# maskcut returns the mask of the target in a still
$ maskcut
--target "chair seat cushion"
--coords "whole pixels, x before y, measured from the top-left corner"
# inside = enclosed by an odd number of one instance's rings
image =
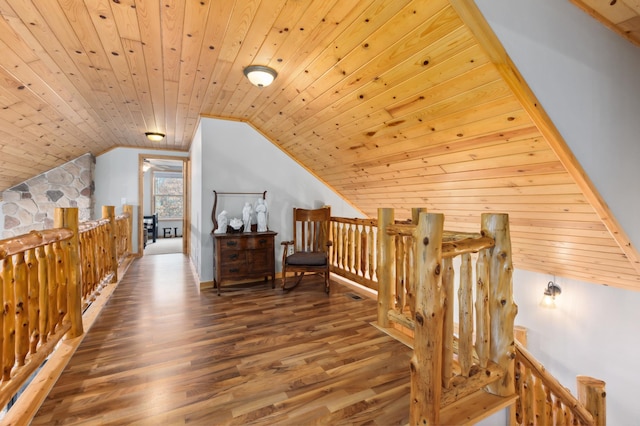
[[[288,256],[287,255],[286,262],[289,265],[298,265],[321,266],[326,265],[327,261],[327,257],[326,253],[318,252],[298,252]]]

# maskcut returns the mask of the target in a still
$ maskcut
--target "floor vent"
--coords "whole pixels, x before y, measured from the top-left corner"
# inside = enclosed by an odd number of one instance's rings
[[[346,296],[354,300],[362,300],[363,298],[363,297],[357,294],[353,293],[346,293]]]

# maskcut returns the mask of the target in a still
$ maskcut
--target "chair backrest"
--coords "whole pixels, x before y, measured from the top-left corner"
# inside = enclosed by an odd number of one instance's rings
[[[318,209],[309,209],[293,208],[293,218],[294,224],[293,237],[295,244],[295,252],[327,252],[327,243],[329,235],[329,229],[331,214],[329,205]]]

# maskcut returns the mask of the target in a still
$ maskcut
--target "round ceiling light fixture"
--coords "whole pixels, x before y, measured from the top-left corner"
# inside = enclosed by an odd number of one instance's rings
[[[243,69],[244,74],[248,79],[251,83],[258,87],[265,87],[269,85],[274,81],[277,76],[277,72],[273,69],[269,67],[261,65],[250,65]]]
[[[156,142],[158,142],[164,139],[165,135],[164,133],[156,132],[145,132],[146,137],[151,141]]]

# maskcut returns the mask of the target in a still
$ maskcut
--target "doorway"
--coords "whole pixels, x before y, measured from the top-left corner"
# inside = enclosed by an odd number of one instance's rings
[[[138,255],[178,253],[188,254],[189,242],[189,208],[189,190],[190,186],[188,169],[189,163],[186,157],[139,154],[139,197],[140,203],[138,211]]]

